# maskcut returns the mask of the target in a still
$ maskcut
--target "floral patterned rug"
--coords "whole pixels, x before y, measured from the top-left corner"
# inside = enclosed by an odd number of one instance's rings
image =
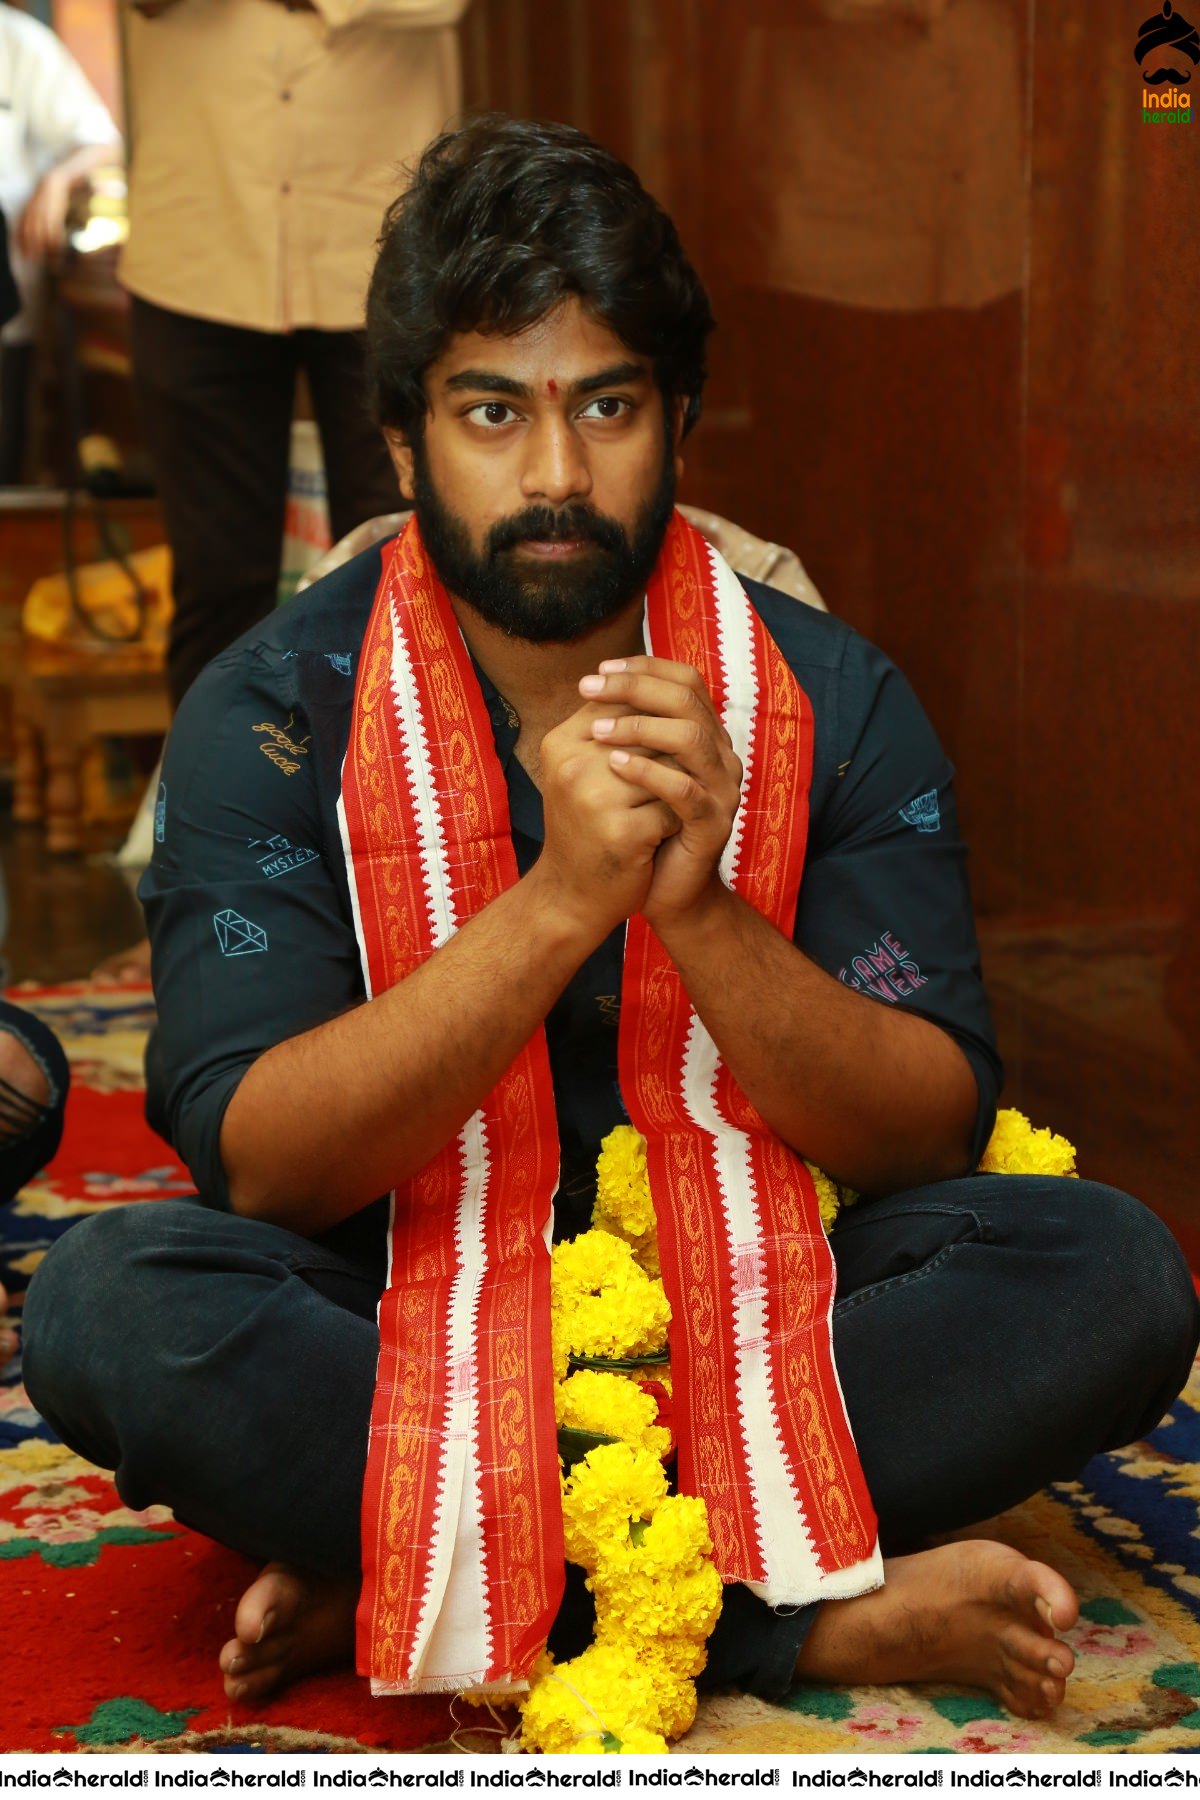
[[[124,1507],[109,1478],[57,1445],[23,1394],[19,1359],[0,1376],[0,1628],[23,1651],[8,1670],[0,1750],[223,1749],[277,1750],[501,1749],[505,1722],[438,1700],[374,1702],[350,1673],[311,1678],[254,1712],[224,1701],[214,1662],[252,1565],[181,1527],[160,1507],[136,1515]],[[1200,1373],[1190,1387],[1149,1441],[1092,1462],[1078,1482],[1058,1485],[994,1524],[995,1534],[1061,1569],[1082,1597],[1082,1617],[1071,1638],[1079,1661],[1064,1706],[1049,1724],[1016,1721],[979,1693],[946,1688],[797,1689],[781,1707],[734,1695],[709,1696],[677,1753],[832,1751],[1032,1752],[1200,1751]],[[50,1243],[77,1217],[109,1205],[190,1192],[188,1175],[141,1120],[141,1055],[151,1015],[148,993],[81,986],[14,993],[53,1025],[72,1055],[74,1082],[64,1145],[55,1163],[0,1216],[0,1279],[9,1287],[17,1324],[24,1287]]]

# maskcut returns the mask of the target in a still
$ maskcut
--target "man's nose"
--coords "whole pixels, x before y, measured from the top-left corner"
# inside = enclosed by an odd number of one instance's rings
[[[526,452],[522,478],[522,491],[525,498],[561,505],[572,499],[589,496],[592,488],[592,477],[581,438],[570,421],[560,416],[553,415],[536,420],[526,439]]]

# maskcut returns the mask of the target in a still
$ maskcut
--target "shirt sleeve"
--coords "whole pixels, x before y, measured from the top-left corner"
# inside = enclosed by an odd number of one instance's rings
[[[187,694],[169,736],[156,806],[154,855],[138,890],[147,914],[159,1024],[147,1063],[149,1113],[189,1167],[203,1202],[221,1208],[230,1204],[218,1146],[225,1109],[244,1073],[267,1048],[322,1023],[363,999],[363,988],[347,892],[328,862],[318,803],[317,748],[296,691],[295,661],[267,648],[237,649],[212,663]]]
[[[958,827],[951,767],[908,682],[885,656],[855,634],[848,635],[834,692],[836,712],[831,740],[836,766],[828,772],[824,797],[812,824],[795,930],[795,943],[829,973],[878,1004],[903,1007],[937,1024],[960,1045],[975,1075],[979,1097],[974,1143],[976,1162],[991,1133],[1003,1074],[983,985],[967,875],[966,852]]]
[[[79,65],[52,31],[41,30],[24,44],[17,86],[24,89],[22,108],[28,148],[33,159],[44,168],[51,168],[71,152],[84,146],[119,142],[119,134],[108,110]]]

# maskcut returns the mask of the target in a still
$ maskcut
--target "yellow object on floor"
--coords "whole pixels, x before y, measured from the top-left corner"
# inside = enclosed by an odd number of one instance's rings
[[[74,572],[78,604],[87,619],[82,619],[72,603],[70,578],[64,571],[45,576],[34,582],[24,603],[22,623],[25,636],[47,644],[103,652],[116,643],[137,644],[163,658],[173,609],[171,556],[166,544],[130,553],[127,568],[112,560],[80,565]],[[140,606],[129,571],[134,572],[145,599]]]

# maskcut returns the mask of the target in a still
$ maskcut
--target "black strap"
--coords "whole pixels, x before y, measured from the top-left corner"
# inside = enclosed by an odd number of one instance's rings
[[[30,1135],[49,1117],[52,1109],[48,1106],[37,1102],[0,1076],[0,1142],[9,1143]]]
[[[87,476],[80,462],[79,449],[86,428],[82,372],[75,319],[61,293],[56,293],[60,348],[61,391],[66,421],[70,469],[62,520],[63,564],[73,614],[89,634],[103,642],[114,644],[137,643],[143,636],[150,596],[129,559],[128,545],[119,538],[99,496],[88,488]],[[80,596],[75,548],[75,526],[81,497],[89,501],[102,553],[120,567],[130,583],[136,612],[136,624],[130,633],[113,633],[101,627],[84,606]]]

